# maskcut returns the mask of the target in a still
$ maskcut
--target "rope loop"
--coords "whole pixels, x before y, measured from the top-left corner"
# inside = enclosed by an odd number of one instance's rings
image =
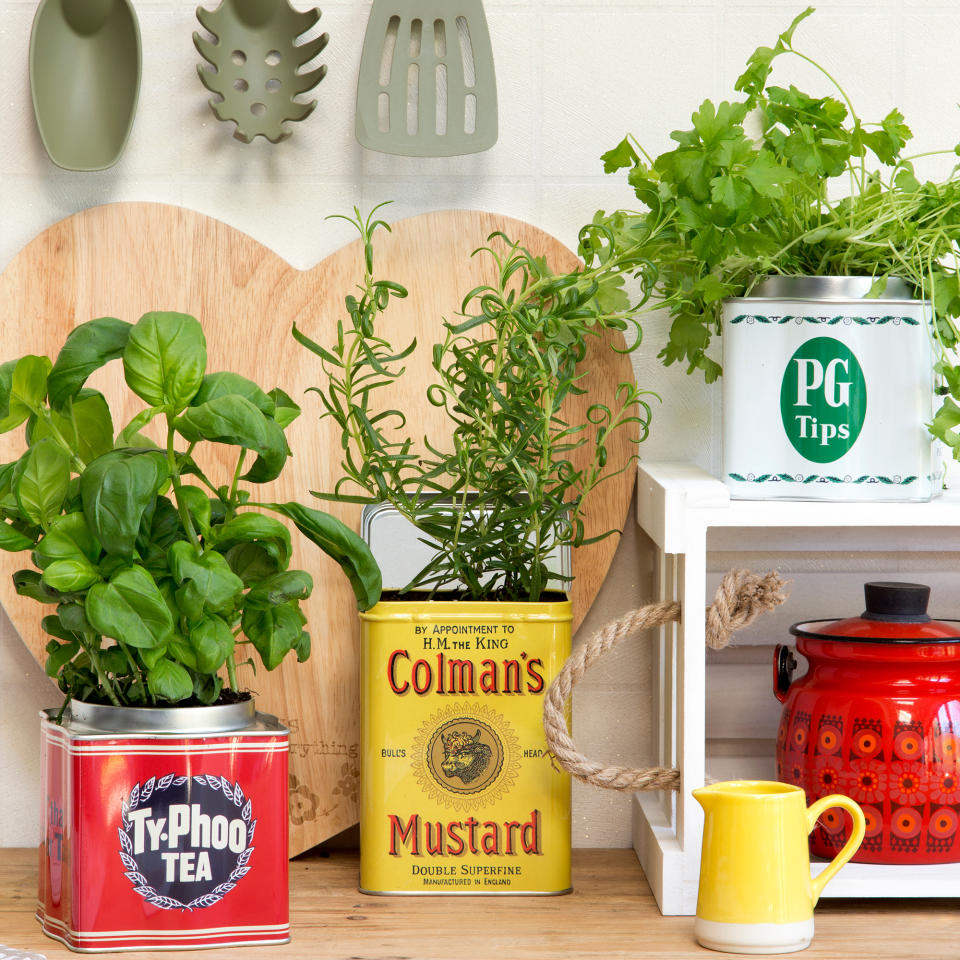
[[[643,606],[606,625],[573,652],[549,687],[544,700],[543,721],[548,746],[556,763],[578,780],[608,789],[623,791],[680,789],[680,770],[659,766],[637,769],[597,763],[578,751],[567,727],[566,708],[574,687],[597,660],[628,636],[681,620],[681,608],[678,602],[659,602]],[[725,575],[713,601],[706,611],[705,633],[707,647],[720,650],[728,645],[734,633],[750,624],[763,612],[773,610],[785,601],[785,583],[776,571],[759,576],[747,570],[732,570]]]

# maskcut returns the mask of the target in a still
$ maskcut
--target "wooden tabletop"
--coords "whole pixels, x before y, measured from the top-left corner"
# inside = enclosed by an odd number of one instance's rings
[[[306,854],[290,863],[292,943],[244,950],[218,949],[189,952],[200,960],[235,960],[240,955],[273,960],[336,958],[343,960],[435,960],[497,958],[504,960],[615,958],[706,958],[723,956],[698,948],[692,937],[693,917],[661,917],[632,850],[574,850],[574,894],[557,897],[372,897],[357,893],[358,859],[356,852],[334,851],[328,855]],[[806,960],[884,959],[943,960],[959,956],[956,901],[846,901],[825,901],[816,909],[816,941],[801,956]],[[36,888],[36,854],[30,850],[0,849],[0,944],[53,959],[77,956],[42,934],[34,915]],[[169,959],[183,952],[136,952],[128,957]]]

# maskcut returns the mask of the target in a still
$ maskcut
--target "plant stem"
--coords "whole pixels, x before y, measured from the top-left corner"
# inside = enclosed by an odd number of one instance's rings
[[[90,660],[93,665],[98,677],[101,686],[114,706],[122,706],[121,702],[118,698],[113,686],[103,668],[99,655],[98,645],[91,639],[90,635],[85,633],[84,638],[86,642],[80,641]]]
[[[228,684],[231,690],[237,691],[236,665],[232,655],[226,659],[226,666],[228,674]]]
[[[122,640],[117,637],[117,642],[123,651],[130,666],[133,674],[144,693],[145,700],[155,703],[155,699],[149,691],[144,679],[142,671],[131,653],[127,644]]]
[[[228,498],[228,505],[229,515],[231,518],[235,515],[237,490],[242,469],[247,450],[246,448],[241,448],[238,458],[231,485]]]
[[[176,462],[176,455],[174,445],[175,431],[171,420],[168,414],[167,419],[168,428],[167,435],[167,458],[178,511],[185,530],[198,555],[203,552],[192,518],[181,496],[182,484]]]

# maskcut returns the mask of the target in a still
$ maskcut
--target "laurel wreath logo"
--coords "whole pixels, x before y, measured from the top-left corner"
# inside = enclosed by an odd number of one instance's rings
[[[128,814],[150,799],[153,795],[186,783],[189,778],[171,773],[160,778],[152,777],[142,783],[135,784],[128,797],[122,804],[122,826],[117,829],[122,849],[118,852],[127,872],[123,874],[133,885],[134,892],[143,897],[146,902],[163,909],[193,910],[212,906],[220,901],[250,869],[249,862],[254,849],[252,844],[257,822],[252,816],[252,803],[244,795],[239,783],[232,784],[226,778],[209,775],[195,775],[192,779],[199,786],[220,792],[240,810],[240,815],[247,826],[246,848],[238,855],[237,864],[226,880],[211,891],[196,898],[188,903],[160,894],[143,873],[133,855],[134,849],[130,834],[133,824]]]

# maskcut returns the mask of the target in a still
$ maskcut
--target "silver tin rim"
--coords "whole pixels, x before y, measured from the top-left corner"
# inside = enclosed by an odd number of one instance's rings
[[[774,275],[761,280],[746,297],[735,299],[751,301],[761,300],[822,301],[866,300],[875,279],[871,276],[796,276]],[[916,300],[909,285],[903,279],[891,277],[887,281],[883,296],[868,299],[872,302],[902,301],[925,302]]]
[[[210,706],[155,708],[127,707],[86,703],[72,699],[67,712],[71,721],[99,730],[126,733],[214,733],[240,730],[254,723],[256,715],[254,699],[235,703]]]

